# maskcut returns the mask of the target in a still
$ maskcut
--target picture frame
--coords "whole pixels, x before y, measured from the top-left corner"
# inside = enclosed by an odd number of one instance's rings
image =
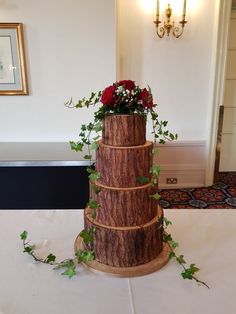
[[[23,23],[0,23],[0,95],[29,95],[28,88],[27,77],[25,55],[24,45],[23,30]]]

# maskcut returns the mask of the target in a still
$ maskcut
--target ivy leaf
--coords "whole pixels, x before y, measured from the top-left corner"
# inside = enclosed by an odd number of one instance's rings
[[[161,196],[160,195],[159,193],[154,193],[156,194],[150,195],[150,197],[156,199],[154,200],[159,200]]]
[[[84,124],[82,124],[81,129],[81,131],[86,131],[86,125]]]
[[[90,217],[93,219],[97,218],[96,217],[96,210],[95,209],[90,213]]]
[[[65,268],[66,266],[66,270],[62,273],[61,274],[61,275],[68,276],[70,278],[71,278],[76,275],[76,267],[73,260],[69,260],[66,265]]]
[[[171,234],[164,234],[163,237],[163,242],[167,243],[168,242],[172,241],[172,237]]]
[[[99,144],[98,144],[95,142],[93,142],[90,146],[91,150],[97,150],[99,148]]]
[[[74,254],[76,255],[78,259],[78,263],[85,262],[89,262],[93,260],[94,260],[94,252],[92,251],[79,250]]]
[[[184,259],[184,255],[179,255],[181,256],[176,257],[177,262],[180,264],[186,264],[186,261]]]
[[[94,126],[93,128],[95,132],[99,132],[102,131],[103,127],[103,126],[102,122],[97,122]]]
[[[24,251],[22,252],[26,253],[31,254],[33,251],[35,247],[35,245],[28,245],[24,247]]]
[[[167,142],[165,140],[161,139],[159,141],[160,144],[165,144]]]
[[[91,209],[96,209],[100,206],[98,202],[96,200],[92,199],[91,198],[87,204]]]
[[[153,165],[150,170],[150,173],[156,178],[158,178],[160,174],[160,166],[157,165]]]
[[[83,240],[85,244],[91,244],[93,241],[94,234],[95,232],[95,228],[91,228],[89,229],[85,230],[87,229],[85,229],[81,231],[79,235]]]
[[[90,160],[92,157],[92,155],[84,155],[83,158],[87,160]]]
[[[101,190],[102,189],[95,184],[92,184],[91,187],[91,188],[97,195]]]
[[[144,176],[139,176],[137,179],[138,183],[145,184],[145,183],[149,183],[149,178],[148,178]]]
[[[46,257],[45,261],[46,263],[50,263],[55,262],[56,258],[56,256],[51,253]]]
[[[27,239],[28,233],[27,231],[23,231],[20,235],[21,240],[25,241]]]
[[[177,256],[176,255],[174,252],[170,252],[169,257],[169,259],[171,259]]]
[[[95,142],[99,140],[100,138],[99,134],[98,136],[94,137],[92,140]]]
[[[172,248],[175,249],[180,245],[175,241],[173,240],[172,239],[171,244]]]
[[[171,225],[172,225],[172,222],[170,221],[165,217],[163,217],[163,222],[164,222],[166,226]]]
[[[80,100],[79,100],[75,106],[75,108],[82,108],[83,106],[83,104],[84,100],[82,99]]]
[[[183,276],[183,279],[187,279],[192,280],[193,278],[193,274],[189,268],[185,269],[182,273],[181,271],[182,278]]]
[[[162,121],[163,126],[166,127],[168,125],[168,121]]]
[[[89,175],[89,179],[92,181],[95,181],[99,179],[101,176],[101,174],[99,172],[95,171],[94,171]]]
[[[84,144],[82,143],[77,143],[73,141],[68,142],[70,143],[71,149],[77,151],[75,152],[82,151]]]
[[[191,264],[190,267],[190,269],[192,273],[193,274],[199,271],[200,269],[195,266],[195,264]]]

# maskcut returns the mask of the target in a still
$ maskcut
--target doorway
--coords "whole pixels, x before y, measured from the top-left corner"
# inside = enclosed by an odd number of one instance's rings
[[[227,44],[225,48],[226,57],[225,64],[225,77],[222,83],[223,85],[223,100],[219,112],[218,135],[217,134],[216,156],[215,161],[214,182],[216,182],[218,178],[220,172],[236,172],[236,0],[233,0],[228,25],[228,35]]]

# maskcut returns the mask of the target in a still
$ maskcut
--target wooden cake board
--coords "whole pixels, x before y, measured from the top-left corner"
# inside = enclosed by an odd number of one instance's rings
[[[82,265],[86,266],[92,271],[100,274],[113,276],[118,277],[132,277],[143,276],[154,272],[162,268],[168,263],[169,259],[169,255],[172,251],[167,243],[163,243],[163,249],[161,253],[153,260],[147,263],[138,266],[132,267],[115,267],[103,264],[95,260],[87,263],[83,262]],[[83,239],[78,235],[76,239],[74,244],[74,248],[75,252],[80,249],[84,249]]]

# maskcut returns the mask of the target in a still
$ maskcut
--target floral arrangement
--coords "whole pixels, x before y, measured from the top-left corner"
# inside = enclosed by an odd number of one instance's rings
[[[91,159],[91,150],[96,149],[97,147],[96,143],[100,138],[101,136],[99,132],[102,131],[102,123],[103,119],[106,114],[139,114],[144,115],[147,119],[150,118],[152,123],[153,142],[163,144],[167,141],[177,140],[177,134],[174,134],[167,130],[168,121],[159,120],[158,114],[156,110],[158,104],[154,104],[151,89],[150,87],[146,88],[141,88],[131,80],[122,80],[112,84],[101,91],[96,92],[92,92],[89,98],[81,98],[75,105],[71,99],[64,104],[70,108],[79,108],[95,106],[99,103],[102,104],[94,114],[94,121],[89,123],[88,125],[83,124],[81,127],[81,131],[79,135],[79,141],[77,142],[71,141],[70,144],[72,149],[76,151],[83,151],[84,145],[88,145],[88,149],[89,153],[85,155],[85,159]],[[97,136],[91,137],[94,130],[97,134]]]
[[[109,86],[102,92],[101,99],[101,103],[107,107],[106,110],[111,110],[115,113],[122,114],[128,114],[137,112],[142,113],[147,109],[152,109],[154,106],[153,101],[153,97],[150,88],[148,90],[145,88],[141,89],[139,86],[135,85],[135,82],[130,80],[123,80],[113,84]]]

